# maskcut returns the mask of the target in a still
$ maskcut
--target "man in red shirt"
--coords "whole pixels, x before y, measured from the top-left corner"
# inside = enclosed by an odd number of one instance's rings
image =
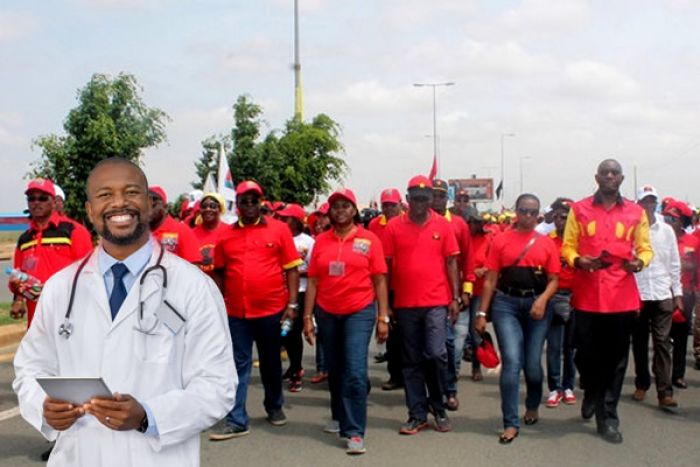
[[[473,260],[470,254],[471,248],[471,232],[461,214],[454,214],[447,209],[448,195],[448,183],[444,180],[432,179],[433,193],[432,209],[446,219],[450,224],[458,243],[460,252],[459,263],[461,269],[462,291],[461,316],[468,317],[469,299],[473,290],[474,272]],[[455,327],[453,323],[448,326],[446,345],[448,354],[447,377],[445,384],[447,403],[447,409],[453,411],[458,409],[459,403],[457,396],[458,368],[457,361],[461,358],[462,350],[455,351]]]
[[[92,251],[92,239],[86,228],[76,222],[58,214],[55,210],[55,190],[53,182],[46,179],[35,179],[30,182],[25,192],[31,219],[29,229],[20,235],[14,255],[13,267],[37,278],[43,284],[55,273]],[[19,287],[14,283],[10,283],[10,288],[14,295],[14,300],[11,309],[11,315],[19,317],[24,315],[25,302],[21,295]],[[26,299],[28,315],[28,328],[31,324],[38,298],[34,300]]]
[[[398,327],[392,316],[392,324],[390,333],[386,343],[386,353],[385,358],[390,379],[382,384],[382,390],[394,390],[403,387],[403,380],[401,358],[401,343],[402,341]],[[368,230],[375,234],[381,240],[389,221],[400,214],[402,209],[400,192],[395,188],[388,188],[382,191],[380,198],[381,208],[382,214],[371,220],[368,226]],[[390,287],[389,294],[389,306],[393,308],[393,293]]]
[[[275,426],[283,426],[287,421],[283,409],[281,349],[281,322],[296,317],[300,274],[298,268],[303,262],[295,247],[292,235],[287,225],[261,213],[261,201],[263,194],[261,187],[253,181],[245,181],[238,184],[236,191],[236,204],[240,219],[222,234],[215,250],[215,277],[224,297],[234,349],[234,357],[239,379],[235,405],[221,425],[210,434],[210,440],[224,440],[249,434],[249,419],[245,406],[253,359],[252,351],[253,341],[257,346],[261,378],[265,393],[264,402],[268,422]]]
[[[584,398],[581,412],[584,419],[589,419],[595,415],[598,433],[608,442],[619,444],[623,441],[619,426],[617,407],[628,361],[632,326],[640,305],[639,291],[633,274],[649,264],[653,256],[650,239],[649,223],[643,209],[635,203],[622,197],[618,189],[624,179],[621,166],[616,160],[608,159],[599,164],[595,178],[598,188],[594,195],[573,204],[567,218],[561,255],[575,270],[572,285],[572,305],[575,310],[575,340],[577,347],[575,359],[584,389]]]
[[[199,243],[189,227],[182,223],[178,222],[169,215],[167,209],[168,200],[165,190],[159,186],[149,186],[149,193],[152,203],[152,211],[150,221],[150,227],[153,235],[166,250],[171,252],[192,263],[199,263],[201,260],[199,249]]]
[[[459,247],[450,224],[441,216],[430,209],[433,193],[431,181],[423,176],[416,176],[409,181],[407,198],[409,205],[409,211],[391,220],[388,225],[383,240],[393,288],[396,317],[403,341],[402,354],[405,395],[410,419],[400,429],[401,434],[412,435],[427,427],[428,403],[435,416],[435,429],[442,432],[451,431],[451,426],[444,402],[447,358],[446,337],[448,316],[454,323],[460,311],[461,297],[458,262]]]

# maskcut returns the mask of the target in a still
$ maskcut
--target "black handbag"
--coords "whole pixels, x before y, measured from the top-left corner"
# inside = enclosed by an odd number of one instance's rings
[[[548,280],[546,272],[541,266],[537,267],[531,267],[517,266],[541,235],[537,232],[526,245],[518,257],[512,265],[501,269],[497,285],[498,289],[504,292],[509,293],[508,291],[520,291],[522,292],[531,291],[535,294],[541,294],[546,288]]]

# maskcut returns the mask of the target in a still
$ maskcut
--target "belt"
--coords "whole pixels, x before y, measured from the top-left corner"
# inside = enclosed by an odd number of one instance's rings
[[[498,290],[505,294],[510,296],[522,298],[526,298],[533,297],[539,293],[534,289],[524,289],[512,287],[504,287]]]

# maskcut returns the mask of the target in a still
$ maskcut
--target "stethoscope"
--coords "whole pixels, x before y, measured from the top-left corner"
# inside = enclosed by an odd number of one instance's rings
[[[144,306],[145,302],[142,299],[142,290],[144,282],[148,275],[154,272],[160,271],[162,275],[161,287],[163,291],[161,297],[165,297],[167,293],[167,272],[165,268],[161,263],[165,250],[162,246],[156,264],[145,269],[142,274],[139,281],[139,302],[138,323],[134,330],[150,335],[160,322],[157,316],[152,325],[147,329],[143,328]],[[78,279],[80,274],[92,255],[88,255],[81,263],[78,268],[72,282],[68,306],[64,318],[64,322],[58,327],[58,334],[64,338],[69,339],[73,332],[73,326],[71,322],[71,317]],[[184,322],[184,317],[164,298],[163,303]]]

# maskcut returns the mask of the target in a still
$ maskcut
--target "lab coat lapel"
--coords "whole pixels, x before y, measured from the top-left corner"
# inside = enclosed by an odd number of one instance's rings
[[[92,296],[101,316],[109,322],[112,321],[109,303],[109,299],[107,295],[104,279],[100,273],[97,259],[98,257],[96,250],[92,250],[91,257],[86,264],[79,279],[79,284],[84,283]]]

